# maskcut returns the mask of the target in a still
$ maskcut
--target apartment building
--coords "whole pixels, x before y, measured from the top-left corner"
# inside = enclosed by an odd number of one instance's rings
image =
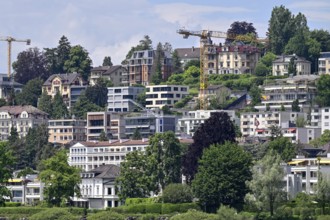
[[[132,55],[128,60],[129,85],[140,84],[144,85],[148,85],[151,81],[152,77],[156,72],[157,61],[159,57],[156,50],[144,50],[140,51],[135,51]],[[172,60],[170,52],[164,51],[160,58],[162,79],[167,80],[168,76],[169,77],[172,71]]]
[[[73,199],[75,206],[82,207],[90,209],[105,209],[109,207],[116,207],[121,205],[121,202],[118,197],[115,185],[115,179],[119,176],[120,170],[119,166],[113,165],[102,165],[98,167],[89,171],[81,172],[81,182],[79,185],[81,196],[79,198],[75,196]]]
[[[10,135],[11,127],[15,127],[20,137],[25,137],[27,134],[29,129],[42,124],[47,124],[48,120],[48,114],[30,105],[24,106],[4,106],[0,107],[0,140],[7,140]]]
[[[270,128],[275,125],[283,129],[288,129],[289,133],[296,131],[296,120],[299,116],[306,120],[308,114],[301,112],[274,112],[256,112],[242,113],[240,117],[240,126],[243,137],[253,136],[264,137],[271,137]],[[290,138],[294,141],[296,140],[296,135]]]
[[[128,72],[127,68],[121,65],[117,65],[113,66],[101,66],[92,68],[89,82],[91,86],[95,85],[96,83],[99,78],[104,78],[111,81],[112,82],[114,86],[128,86],[129,81],[128,80]]]
[[[190,48],[180,48],[174,49],[177,51],[178,55],[179,58],[181,63],[181,67],[184,68],[186,64],[190,61],[194,60],[199,61],[200,59],[200,48],[197,48],[194,47]]]
[[[87,88],[87,84],[78,73],[67,73],[65,74],[56,74],[52,75],[44,82],[43,87],[43,93],[45,93],[53,98],[57,94],[55,93],[60,93],[62,96],[64,101],[68,108],[72,108],[75,103],[78,99],[81,93]]]
[[[105,133],[108,138],[111,138],[111,112],[88,112],[87,115],[86,134],[86,140],[89,141],[98,140],[102,131]]]
[[[173,85],[155,85],[151,86],[146,86],[146,108],[160,108],[160,109],[166,105],[171,108],[174,107],[174,104],[179,101],[185,97],[189,95],[189,86]]]
[[[322,52],[321,51],[320,56],[318,60],[318,73],[319,75],[326,74],[330,74],[330,52]]]
[[[86,120],[74,119],[57,119],[55,120],[49,120],[48,123],[49,136],[48,140],[50,143],[57,144],[63,144],[61,145],[67,144],[71,142],[84,141],[86,140]]]
[[[250,45],[246,45],[241,42],[236,42],[238,43],[224,44],[216,47],[212,46],[207,48],[208,60],[208,73],[210,74],[214,73],[221,74],[235,74],[254,73],[255,68],[261,56],[260,50],[256,46]]]
[[[289,70],[289,66],[291,59],[294,59],[294,63],[296,66],[296,74],[299,75],[310,75],[311,73],[311,62],[305,59],[306,58],[299,57],[295,55],[281,55],[283,56],[278,56],[276,60],[273,61],[272,66],[272,74],[275,76],[282,76],[286,75],[293,74],[288,72]]]
[[[142,137],[147,138],[148,138],[156,133],[162,133],[167,131],[171,131],[175,132],[175,126],[179,117],[172,115],[165,115],[149,112],[145,113],[133,113],[125,116],[124,121],[125,119],[125,134],[127,138],[131,137],[134,133],[136,129],[138,129]]]
[[[208,119],[215,112],[226,112],[233,122],[237,125],[239,125],[239,118],[236,117],[235,112],[236,111],[230,110],[197,110],[195,111],[189,111],[183,112],[183,116],[180,118],[178,120],[176,128],[176,133],[180,135],[186,135],[193,136],[198,127]]]
[[[326,130],[330,130],[330,107],[325,107],[320,109],[321,113],[321,125],[322,133]]]
[[[303,75],[301,76],[297,76],[291,77],[284,79],[279,79],[272,83],[268,83],[262,87],[262,98],[261,105],[254,107],[260,111],[265,111],[267,106],[269,106],[270,110],[277,111],[281,110],[282,104],[286,110],[291,110],[292,102],[297,99],[299,100],[299,104],[303,111],[307,112],[309,110],[311,101],[315,98],[317,91],[316,84],[316,80],[320,77],[315,75]]]
[[[109,112],[131,112],[135,110],[136,109],[141,109],[140,105],[136,102],[137,98],[138,95],[144,92],[145,87],[133,87],[127,86],[125,87],[109,87],[108,90],[108,105],[107,107]]]
[[[7,99],[9,95],[12,90],[13,88],[14,90],[14,92],[17,93],[21,92],[22,90],[23,85],[14,81],[9,79],[7,74],[0,74],[0,98],[3,99],[7,100]]]

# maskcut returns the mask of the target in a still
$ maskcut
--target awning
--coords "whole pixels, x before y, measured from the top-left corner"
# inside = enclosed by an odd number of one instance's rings
[[[330,160],[328,159],[323,159],[325,160],[321,159],[320,162],[320,164],[330,164]]]
[[[9,179],[8,182],[11,183],[19,183],[25,181],[22,179]]]
[[[296,128],[289,128],[288,131],[293,132],[297,131],[296,130]]]
[[[264,129],[257,129],[256,132],[264,132],[266,130]]]
[[[296,161],[291,161],[287,163],[290,165],[295,165],[303,162],[306,160],[294,160]]]

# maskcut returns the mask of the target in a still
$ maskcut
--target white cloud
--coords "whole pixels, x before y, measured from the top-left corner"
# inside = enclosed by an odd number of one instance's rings
[[[293,3],[288,5],[288,8],[303,9],[312,9],[310,8],[319,9],[323,9],[327,7],[328,9],[330,6],[330,2],[326,1],[320,1],[315,0],[311,1],[301,1]]]

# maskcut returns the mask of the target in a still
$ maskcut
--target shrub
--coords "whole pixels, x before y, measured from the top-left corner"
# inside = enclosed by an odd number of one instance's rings
[[[42,211],[47,210],[46,208],[30,207],[2,207],[4,208],[0,208],[0,216],[2,216],[8,214],[17,214],[32,215],[38,213]]]
[[[145,213],[156,213],[161,214],[162,210],[162,204],[160,203],[156,203],[152,204],[145,204]]]
[[[316,208],[315,210],[315,214],[318,215],[322,215],[322,209],[320,208]]]
[[[330,215],[330,208],[328,207],[325,208],[325,213],[323,214]]]
[[[168,214],[173,213],[180,212],[180,206],[179,204],[175,204],[165,203],[163,204],[162,205],[162,214]]]
[[[122,220],[127,219],[124,216],[118,213],[109,211],[104,211],[96,213],[89,215],[88,216],[88,220]]]
[[[4,206],[7,207],[18,207],[22,205],[20,202],[5,202]]]
[[[141,213],[141,214],[145,213],[146,209],[146,204],[135,204],[137,205],[132,205],[125,207],[124,211],[127,213]]]
[[[187,185],[179,184],[169,184],[164,190],[162,196],[162,198],[163,202],[168,203],[187,203],[192,202],[193,197],[191,188]]]
[[[330,215],[319,215],[321,216],[317,216],[317,220],[326,220],[330,219]]]
[[[300,209],[302,208],[299,207],[297,207],[293,209],[293,214],[299,216],[300,214]]]
[[[199,211],[200,209],[199,205],[198,205],[195,203],[181,203],[183,204],[179,204],[180,209],[179,210],[180,213],[182,213],[186,212],[191,209],[197,210]]]
[[[127,198],[125,201],[125,205],[130,206],[128,205],[142,204],[146,204],[155,203],[155,198]]]
[[[189,210],[188,212],[180,214],[175,215],[169,219],[172,220],[213,220],[219,219],[217,217],[217,215],[204,213],[204,212],[193,210]]]
[[[314,219],[312,218],[314,215],[314,210],[309,208],[304,208],[306,207],[302,208],[301,207],[300,214],[300,218],[301,220]]]
[[[33,215],[30,218],[29,216],[29,220],[55,220],[59,219],[64,220],[76,220],[77,218],[77,216],[75,216],[72,214],[66,209],[55,208],[52,208],[48,209]]]
[[[293,212],[291,208],[290,207],[282,206],[280,207],[276,210],[275,217],[277,219],[292,219],[293,217]]]

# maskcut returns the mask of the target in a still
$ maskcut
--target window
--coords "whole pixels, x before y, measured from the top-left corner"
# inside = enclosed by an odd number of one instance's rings
[[[328,112],[329,112],[329,109],[326,109],[323,111]]]
[[[325,122],[324,125],[325,126],[329,126],[329,122]]]
[[[329,119],[329,116],[325,116],[325,119]]]

